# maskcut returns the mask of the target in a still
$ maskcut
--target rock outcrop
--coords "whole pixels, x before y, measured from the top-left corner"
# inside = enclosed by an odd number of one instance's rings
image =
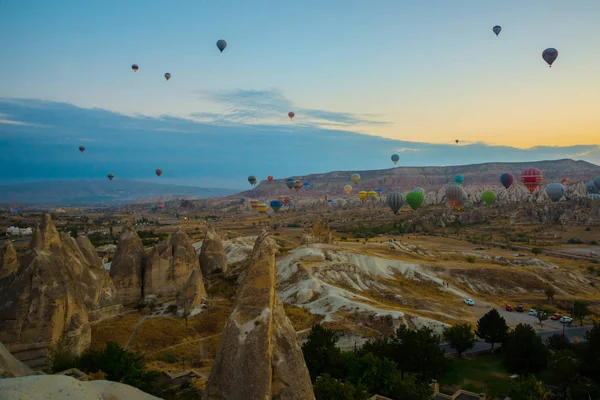
[[[116,287],[119,298],[123,305],[128,305],[135,304],[140,301],[143,296],[142,273],[143,262],[145,261],[145,251],[142,242],[137,233],[130,224],[126,224],[123,228],[120,236],[119,241],[111,266],[110,275]]]
[[[199,260],[188,236],[184,231],[178,228],[166,243],[156,244],[146,262],[143,275],[143,295],[158,295],[166,297],[174,297],[184,289],[187,294],[196,293],[194,300],[195,304],[207,295],[203,284],[200,269]],[[185,299],[191,299],[186,294]]]
[[[216,273],[223,273],[227,271],[227,259],[223,244],[221,239],[213,229],[209,228],[204,239],[199,257],[199,260],[202,273],[207,278]]]
[[[314,221],[310,235],[303,235],[301,242],[304,245],[308,245],[316,243],[320,243],[329,244],[333,243],[333,238],[329,226],[323,218],[319,218]]]
[[[2,343],[0,343],[0,378],[10,378],[33,375],[34,371],[18,360],[14,357]]]
[[[15,249],[11,241],[9,241],[4,249],[0,250],[0,280],[4,278],[12,275],[17,272],[18,268],[18,263],[17,254]]]
[[[77,355],[89,347],[91,336],[89,321],[113,315],[120,309],[114,286],[104,270],[99,267],[99,260],[93,260],[94,253],[90,251],[91,244],[85,238],[80,238],[84,251],[75,239],[59,235],[57,230],[49,215],[45,214],[42,218],[41,225],[36,229],[27,252],[21,261],[18,271],[10,277],[0,281],[0,339],[14,356],[32,368],[47,366],[49,352],[49,348],[63,345]]]
[[[274,243],[264,231],[258,238],[252,254],[252,264],[247,271],[243,284],[238,293],[233,310],[222,333],[219,347],[206,388],[204,396],[208,399],[227,399],[231,400],[244,399],[314,399],[311,381],[295,332],[284,311],[282,302],[275,294],[276,271]]]
[[[180,308],[199,308],[204,298],[206,298],[206,291],[203,283],[201,271],[197,268],[194,268],[191,273],[188,280],[183,287],[177,294],[177,306]]]

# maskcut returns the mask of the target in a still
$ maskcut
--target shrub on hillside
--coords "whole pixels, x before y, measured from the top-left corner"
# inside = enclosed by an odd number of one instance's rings
[[[475,258],[477,257],[470,255],[472,256],[467,256],[465,260],[467,261],[465,262],[471,263],[475,263],[477,259]]]

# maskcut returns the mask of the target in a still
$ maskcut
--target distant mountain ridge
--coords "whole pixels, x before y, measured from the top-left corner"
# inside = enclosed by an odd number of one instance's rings
[[[16,203],[26,205],[115,205],[138,202],[142,199],[150,201],[166,201],[178,198],[194,198],[201,199],[227,196],[238,191],[233,189],[217,188],[206,188],[168,184],[162,184],[123,179],[110,181],[106,180],[45,181],[5,185],[0,185],[0,203]]]
[[[596,176],[600,175],[600,166],[584,161],[577,161],[568,159],[531,162],[497,162],[456,166],[408,167],[398,167],[382,170],[373,170],[337,171],[325,173],[291,177],[293,179],[299,179],[310,184],[308,189],[301,189],[297,192],[287,188],[285,182],[287,178],[275,179],[271,184],[266,180],[261,181],[254,189],[243,192],[239,194],[251,198],[275,197],[282,195],[302,198],[329,195],[339,196],[343,194],[343,186],[348,184],[353,186],[352,196],[360,190],[374,190],[381,187],[385,192],[394,191],[406,191],[411,190],[415,187],[422,187],[427,190],[433,190],[454,181],[454,175],[461,174],[464,178],[463,186],[501,186],[499,179],[502,173],[508,172],[514,175],[514,184],[520,184],[520,172],[525,169],[531,167],[540,169],[544,175],[544,183],[559,182],[564,178],[568,178],[572,181],[588,181]],[[355,185],[350,179],[351,173],[358,173],[361,177],[359,184]]]

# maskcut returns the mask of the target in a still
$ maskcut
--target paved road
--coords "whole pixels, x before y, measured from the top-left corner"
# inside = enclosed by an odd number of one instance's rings
[[[584,334],[594,326],[587,325],[589,326],[577,327],[565,327],[565,335],[572,341],[576,336],[580,342],[585,340]],[[491,344],[478,340],[473,348],[466,352],[465,354],[474,353],[481,351],[488,350],[491,348]],[[544,340],[556,333],[562,334],[562,329],[559,330],[545,331],[535,333],[539,336]],[[457,352],[447,343],[442,343],[439,347],[445,350],[447,354],[453,354]],[[496,343],[494,347],[495,349],[501,347],[501,343]]]

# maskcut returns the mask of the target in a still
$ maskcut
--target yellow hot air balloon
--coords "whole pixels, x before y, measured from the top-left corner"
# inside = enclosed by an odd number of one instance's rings
[[[262,215],[266,213],[268,209],[268,208],[267,204],[263,203],[262,203],[258,205],[257,209],[259,213],[260,214]]]
[[[358,198],[361,200],[365,200],[368,196],[368,193],[365,191],[360,191],[358,194]]]
[[[351,179],[355,184],[359,184],[357,183],[359,182],[361,178],[359,174],[357,173],[355,173],[351,175]]]
[[[259,204],[259,200],[255,200],[255,199],[250,201],[250,205],[253,210],[256,210],[258,208]]]
[[[375,191],[369,191],[368,193],[368,197],[371,197],[376,198],[377,196],[377,192]]]
[[[350,194],[352,190],[352,186],[350,185],[345,185],[343,189],[347,196],[348,195]]]

